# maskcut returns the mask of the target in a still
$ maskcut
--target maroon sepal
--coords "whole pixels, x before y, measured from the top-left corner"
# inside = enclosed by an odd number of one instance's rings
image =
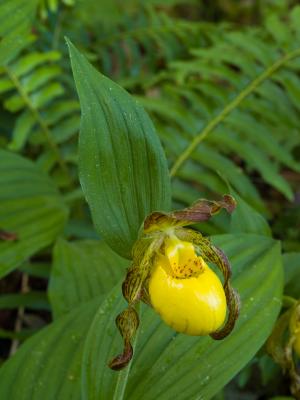
[[[14,241],[18,239],[18,237],[16,233],[12,232],[4,231],[5,230],[0,230],[0,239],[4,241]]]

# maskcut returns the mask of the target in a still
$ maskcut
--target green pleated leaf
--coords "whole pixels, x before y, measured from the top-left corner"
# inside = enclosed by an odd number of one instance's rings
[[[99,304],[99,298],[94,300],[83,305],[75,309],[70,313],[50,325],[27,341],[17,352],[0,370],[0,398],[10,400],[81,400],[80,391],[81,384],[80,380],[81,362],[83,346],[87,332]]]
[[[71,242],[60,239],[56,244],[54,250],[53,267],[51,272],[51,276],[49,290],[49,296],[55,317],[68,312],[81,303],[89,300],[100,295],[106,294],[125,274],[125,268],[128,264],[128,261],[122,258],[112,251],[104,242],[93,240],[86,240]]]
[[[293,252],[289,253],[285,253],[283,256],[283,262],[285,275],[285,293],[298,299],[299,299],[300,295],[300,252]]]
[[[230,233],[251,233],[263,235],[268,236],[272,236],[271,230],[267,222],[263,216],[254,209],[247,203],[235,192],[231,189],[231,193],[234,197],[237,203],[235,211],[232,215],[231,219],[230,228]]]
[[[140,104],[135,100],[122,88],[95,70],[71,43],[67,40],[69,48],[73,72],[81,106],[81,127],[79,145],[79,160],[80,178],[84,193],[91,209],[93,220],[97,230],[113,250],[125,257],[130,258],[132,244],[136,240],[139,228],[145,217],[155,210],[168,210],[170,201],[170,182],[166,159],[152,122]]]
[[[44,173],[32,162],[15,154],[0,149],[0,229],[15,234],[18,240],[10,241],[0,240],[0,277],[2,277],[18,266],[29,257],[41,249],[52,243],[56,238],[63,228],[67,214],[67,210],[60,195],[51,179]]]
[[[116,315],[124,306],[119,298],[114,295],[103,304],[99,309],[88,334],[84,349],[82,376],[82,399],[90,400],[123,398],[121,394],[124,390],[124,399],[132,400],[139,399],[148,400],[177,398],[180,392],[180,399],[210,399],[241,369],[245,366],[263,344],[270,332],[280,309],[280,298],[282,291],[282,268],[279,244],[271,239],[261,236],[240,234],[215,237],[214,242],[228,254],[232,262],[234,277],[233,284],[240,293],[242,302],[241,314],[235,329],[227,338],[221,341],[214,341],[208,337],[191,337],[175,333],[172,329],[168,328],[149,307],[143,307],[140,330],[138,335],[134,358],[128,377],[125,371],[121,372],[120,378],[116,379],[116,372],[110,371],[105,364],[120,351],[122,344],[110,315]]]
[[[115,315],[127,305],[120,294],[120,283],[115,287],[99,307],[99,297],[84,304],[59,319],[27,341],[11,360],[5,363],[0,372],[0,398],[15,400],[58,400],[139,399],[163,399],[177,398],[179,392],[182,399],[209,399],[223,387],[253,356],[262,345],[270,332],[280,308],[280,298],[282,290],[282,270],[279,244],[268,237],[241,234],[237,236],[231,235],[223,235],[214,238],[214,243],[222,248],[231,259],[234,273],[234,286],[238,289],[242,299],[242,310],[237,326],[229,337],[221,341],[214,341],[208,337],[193,337],[177,334],[163,323],[155,312],[146,306],[142,307],[141,318],[141,326],[138,335],[134,359],[127,377],[126,370],[120,373],[110,370],[106,363],[121,349],[122,341],[115,325]],[[26,363],[26,368],[19,368]]]

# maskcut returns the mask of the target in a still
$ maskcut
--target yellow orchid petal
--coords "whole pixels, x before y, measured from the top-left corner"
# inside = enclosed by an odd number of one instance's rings
[[[221,282],[217,275],[211,270],[201,257],[197,256],[193,244],[174,238],[166,239],[165,250],[165,256],[161,256],[157,257],[151,276],[149,283],[149,293],[152,306],[161,316],[164,321],[176,331],[190,335],[207,335],[217,330],[224,322],[226,315],[226,299],[223,287]]]
[[[194,245],[191,243],[180,240],[175,236],[173,236],[166,239],[165,244],[165,253],[167,260],[166,262],[169,262],[172,273],[174,277],[179,278],[185,278],[193,276],[198,276],[203,268],[202,264],[205,262],[202,259],[196,255]]]

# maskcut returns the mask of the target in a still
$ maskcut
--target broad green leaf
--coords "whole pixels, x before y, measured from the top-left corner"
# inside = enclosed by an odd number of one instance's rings
[[[119,275],[124,274],[124,267],[129,263],[117,255],[104,243],[100,241],[90,240],[70,242],[60,239],[55,246],[53,273],[50,292],[52,301],[58,312],[70,312],[59,318],[53,323],[25,343],[14,358],[10,359],[0,371],[0,380],[9,383],[0,388],[0,398],[10,395],[9,399],[22,400],[28,399],[80,400],[80,378],[82,347],[89,327],[105,293],[109,291]],[[120,287],[119,283],[107,300],[108,305],[116,297],[120,303],[120,308],[125,306],[125,302],[120,293]],[[22,388],[26,385],[21,397],[19,390],[11,390],[11,383],[17,377]],[[18,366],[28,359],[26,366],[27,373],[18,370]],[[12,332],[3,332],[0,336],[15,338]],[[115,315],[106,314],[109,323],[114,320]],[[63,308],[63,301],[67,306],[73,310]],[[116,336],[117,340],[121,343],[120,337]],[[106,308],[106,302],[102,307]],[[85,303],[80,305],[80,301]]]
[[[227,339],[217,342],[209,338],[190,337],[177,334],[161,322],[157,314],[145,305],[142,309],[141,326],[138,335],[134,361],[129,372],[129,379],[124,381],[125,399],[164,399],[177,398],[179,392],[183,399],[209,399],[247,363],[263,343],[271,329],[280,307],[280,299],[282,284],[282,276],[279,247],[276,242],[266,237],[240,234],[237,238],[233,235],[224,235],[214,238],[214,242],[223,248],[230,257],[235,275],[234,284],[240,292],[243,304],[242,311],[237,327]],[[114,322],[115,316],[126,304],[120,293],[119,283],[99,307],[99,299],[95,299],[76,308],[27,341],[11,360],[5,363],[0,372],[0,398],[14,400],[71,400],[118,399],[114,395],[122,389],[122,376],[107,367],[107,361],[121,349],[122,342]],[[79,380],[82,373],[82,384]],[[26,368],[19,367],[26,364]]]
[[[0,398],[10,400],[80,400],[80,379],[82,348],[89,327],[99,304],[99,299],[95,299],[75,309],[67,315],[59,319],[28,340],[9,361],[4,364],[0,370]]]
[[[81,303],[89,300],[100,295],[106,294],[125,274],[125,268],[128,264],[127,260],[123,259],[115,253],[102,241],[90,240],[86,240],[70,242],[60,239],[56,244],[54,250],[53,267],[51,272],[51,276],[49,290],[49,294],[55,318],[70,311]]]
[[[131,248],[137,237],[139,229],[145,217],[154,210],[168,210],[170,201],[170,182],[166,159],[152,122],[140,104],[135,100],[122,88],[95,70],[73,45],[68,41],[72,67],[81,106],[81,128],[79,144],[79,160],[80,178],[84,193],[91,209],[93,220],[97,230],[113,250],[125,257],[130,258]]]
[[[54,241],[63,228],[66,218],[67,210],[54,184],[48,176],[38,169],[34,163],[24,158],[12,153],[0,149],[0,229],[15,233],[19,239],[12,241],[0,241],[0,277],[5,275],[18,266],[29,257],[50,244]]]
[[[292,252],[290,253],[286,253],[283,255],[283,259],[285,283],[285,293],[298,299],[300,298],[300,252]]]
[[[271,230],[267,222],[262,215],[255,210],[248,204],[235,192],[231,189],[231,193],[237,201],[237,206],[231,218],[230,231],[232,233],[250,233],[259,234],[267,236],[271,236],[272,234]]]
[[[27,34],[35,14],[38,1],[36,0],[0,0],[0,35],[2,39],[0,46],[0,64],[5,64],[15,56],[28,42],[28,38]]]
[[[241,314],[235,329],[227,338],[221,341],[214,341],[208,337],[190,337],[176,333],[166,326],[149,307],[143,307],[140,330],[138,334],[135,356],[127,379],[126,374],[122,373],[120,380],[116,383],[116,373],[109,370],[106,365],[107,361],[121,349],[113,320],[109,323],[108,315],[117,315],[121,305],[120,300],[112,298],[99,308],[89,332],[84,348],[82,376],[82,400],[110,399],[119,398],[117,394],[125,390],[124,399],[163,400],[178,398],[179,392],[182,400],[210,399],[240,370],[245,366],[263,344],[270,332],[280,309],[280,299],[283,279],[279,244],[271,239],[263,236],[240,234],[238,235],[222,235],[214,238],[214,242],[226,252],[232,262],[234,277],[233,284],[240,293],[242,302]]]

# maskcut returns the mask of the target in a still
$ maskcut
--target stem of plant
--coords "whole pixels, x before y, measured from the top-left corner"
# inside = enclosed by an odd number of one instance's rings
[[[18,333],[20,332],[22,328],[24,315],[25,311],[24,307],[20,306],[18,309],[15,325],[14,331]],[[29,288],[29,276],[23,272],[21,282],[21,288],[20,292],[23,294],[28,293],[30,289]],[[17,350],[19,345],[19,341],[18,339],[14,339],[11,344],[11,346],[9,355],[12,356]]]
[[[300,56],[300,48],[288,53],[278,60],[268,68],[265,70],[256,78],[241,92],[214,118],[207,124],[201,132],[197,135],[183,152],[177,159],[170,171],[171,177],[175,175],[184,162],[189,158],[191,154],[201,142],[205,139],[207,135],[217,127],[234,109],[238,107],[243,100],[249,95],[254,92],[255,89],[273,74],[280,68],[289,61],[296,57]]]

